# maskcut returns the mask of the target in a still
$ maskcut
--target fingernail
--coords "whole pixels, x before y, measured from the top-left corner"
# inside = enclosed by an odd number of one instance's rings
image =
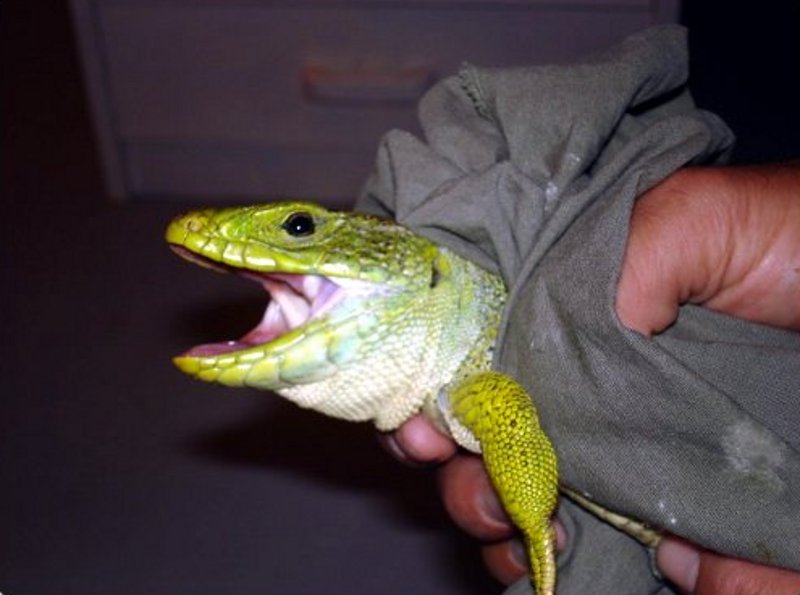
[[[698,550],[682,541],[667,538],[658,548],[656,559],[657,565],[662,574],[674,583],[679,588],[690,593],[694,591],[699,571],[700,557]]]
[[[487,491],[483,493],[480,499],[480,505],[484,513],[488,516],[490,520],[503,525],[510,525],[510,520],[499,499],[495,496],[494,492]]]
[[[377,435],[379,442],[384,448],[388,452],[396,459],[401,462],[408,465],[413,465],[413,462],[410,458],[400,446],[394,434],[385,433]]]
[[[528,558],[526,549],[524,543],[519,539],[515,538],[510,540],[510,550],[513,560],[523,568],[528,568]]]
[[[567,532],[565,526],[557,519],[553,521],[556,538],[556,546],[558,551],[562,552],[566,549],[568,540]]]

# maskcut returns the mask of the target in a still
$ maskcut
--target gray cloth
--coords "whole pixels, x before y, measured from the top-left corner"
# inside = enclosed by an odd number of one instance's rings
[[[460,74],[440,82],[422,99],[419,110],[425,141],[398,130],[388,133],[379,147],[376,169],[364,188],[358,209],[386,215],[502,275],[511,290],[496,357],[496,367],[520,380],[531,392],[558,453],[562,480],[608,507],[665,529],[717,551],[800,570],[800,334],[767,328],[691,306],[682,307],[677,324],[651,340],[624,328],[615,316],[614,298],[634,198],[685,164],[720,162],[733,142],[731,133],[715,115],[696,109],[686,87],[687,59],[684,29],[671,25],[636,34],[607,52],[574,65],[500,69],[465,66]],[[560,557],[559,593],[671,593],[652,573],[648,553],[629,538],[562,504],[570,530],[570,550]]]

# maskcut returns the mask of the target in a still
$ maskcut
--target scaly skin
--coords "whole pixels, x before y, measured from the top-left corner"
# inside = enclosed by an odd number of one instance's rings
[[[283,203],[257,207],[196,211],[175,219],[166,232],[167,241],[183,256],[211,267],[240,272],[258,281],[274,294],[263,323],[239,342],[198,347],[174,359],[180,369],[203,380],[272,390],[304,406],[347,420],[371,420],[382,430],[394,429],[421,409],[465,447],[483,454],[489,474],[508,513],[527,539],[532,569],[532,581],[538,594],[554,594],[555,577],[554,538],[549,520],[557,503],[557,464],[551,443],[541,429],[530,397],[519,383],[490,369],[492,351],[506,293],[501,280],[452,253],[394,223],[359,214],[331,212],[309,203]]]
[[[555,537],[550,517],[557,504],[557,465],[555,452],[549,440],[540,427],[537,414],[530,397],[522,386],[508,377],[496,372],[489,371],[472,375],[453,389],[449,397],[450,404],[457,418],[472,431],[481,445],[485,466],[510,518],[522,531],[528,548],[532,571],[532,579],[538,593],[554,593],[556,565],[554,557]]]

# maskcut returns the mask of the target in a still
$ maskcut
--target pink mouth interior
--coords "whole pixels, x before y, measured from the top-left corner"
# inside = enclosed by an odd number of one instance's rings
[[[173,247],[179,255],[203,266],[227,272],[234,272],[261,284],[271,297],[260,323],[238,340],[197,345],[182,355],[190,357],[202,357],[215,356],[239,351],[270,342],[290,331],[327,312],[345,296],[344,289],[325,276],[278,273],[261,273],[231,268],[210,261],[179,247]]]

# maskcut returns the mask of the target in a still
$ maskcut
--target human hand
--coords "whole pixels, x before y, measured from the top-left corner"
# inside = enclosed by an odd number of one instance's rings
[[[510,584],[528,572],[525,548],[501,505],[480,457],[476,455],[460,451],[451,439],[443,435],[422,415],[417,415],[391,434],[383,435],[384,444],[395,457],[409,464],[442,464],[438,470],[440,491],[447,511],[451,517],[463,530],[483,543],[482,550],[483,559],[491,574],[504,584]],[[556,524],[557,545],[563,548],[566,538],[563,529]]]
[[[623,324],[648,336],[662,331],[675,321],[680,304],[694,302],[714,310],[763,324],[800,331],[800,163],[767,166],[726,168],[695,168],[683,170],[643,195],[635,206],[617,296],[617,313]],[[799,595],[800,573],[721,556],[670,536],[658,548],[656,561],[660,571],[684,592],[700,595]]]
[[[617,312],[624,325],[645,335],[658,334],[674,321],[681,303],[694,302],[723,313],[769,325],[800,330],[800,177],[800,163],[772,166],[724,168],[689,168],[681,170],[640,197],[631,217],[630,235],[617,293]],[[457,452],[455,445],[421,417],[415,417],[387,439],[397,456],[408,461],[445,463],[440,470],[440,486],[446,508],[457,524],[484,543],[483,558],[493,575],[508,585],[526,572],[524,551],[499,503],[479,458]],[[721,557],[670,538],[659,548],[658,559],[662,572],[684,590],[702,595],[721,594],[800,593],[800,574]]]
[[[800,331],[800,171],[800,162],[787,164],[745,167],[699,167],[680,170],[638,199],[632,213],[629,238],[618,287],[616,309],[622,324],[645,335],[657,334],[675,321],[680,305],[691,302],[724,313],[762,324]]]

